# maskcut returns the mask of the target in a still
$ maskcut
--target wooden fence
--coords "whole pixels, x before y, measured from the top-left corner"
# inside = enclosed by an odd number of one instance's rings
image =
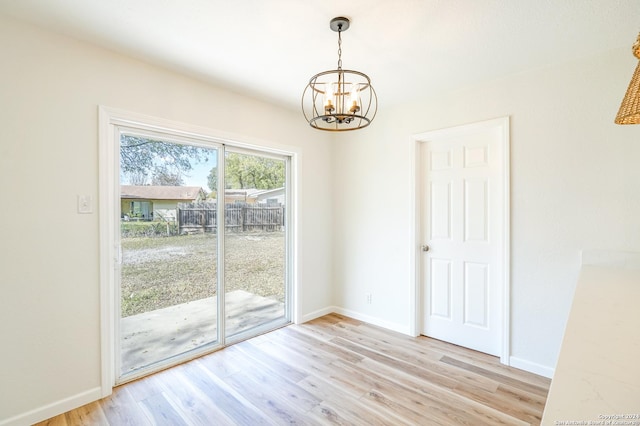
[[[282,231],[284,224],[284,206],[270,204],[266,205],[258,204],[233,203],[225,205],[225,230],[233,232],[258,231]],[[201,203],[179,203],[177,207],[178,234],[189,233],[217,232],[216,226],[217,220],[217,203],[203,202]]]

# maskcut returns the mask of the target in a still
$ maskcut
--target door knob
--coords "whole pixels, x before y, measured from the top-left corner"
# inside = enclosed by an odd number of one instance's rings
[[[421,248],[423,252],[427,252],[431,249],[430,248],[429,246],[425,244],[426,245],[422,245]]]

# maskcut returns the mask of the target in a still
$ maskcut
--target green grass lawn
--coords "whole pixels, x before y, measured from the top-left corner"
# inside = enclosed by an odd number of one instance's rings
[[[217,234],[197,234],[178,236],[149,238],[141,237],[122,239],[123,260],[121,278],[122,317],[133,315],[178,304],[213,296],[216,294],[217,273]],[[283,232],[270,232],[266,233],[250,233],[228,234],[225,241],[226,252],[225,267],[226,291],[243,290],[265,297],[269,297],[284,301],[284,267],[285,249]]]

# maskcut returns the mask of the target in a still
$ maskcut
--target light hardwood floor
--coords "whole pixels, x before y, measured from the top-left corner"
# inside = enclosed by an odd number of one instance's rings
[[[111,396],[38,424],[43,425],[253,425],[290,424],[313,425],[327,424],[366,425],[539,425],[550,383],[549,379],[504,366],[494,357],[425,337],[412,338],[345,317],[331,314],[302,325],[291,325],[137,381],[115,388]]]

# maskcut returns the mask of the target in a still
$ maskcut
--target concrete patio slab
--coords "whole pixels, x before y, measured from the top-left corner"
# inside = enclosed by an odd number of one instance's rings
[[[217,297],[210,297],[121,319],[121,373],[125,374],[140,368],[216,341],[217,337]],[[226,293],[225,300],[227,317],[225,318],[226,334],[230,336],[284,316],[284,304],[276,300],[263,297],[241,290]]]

